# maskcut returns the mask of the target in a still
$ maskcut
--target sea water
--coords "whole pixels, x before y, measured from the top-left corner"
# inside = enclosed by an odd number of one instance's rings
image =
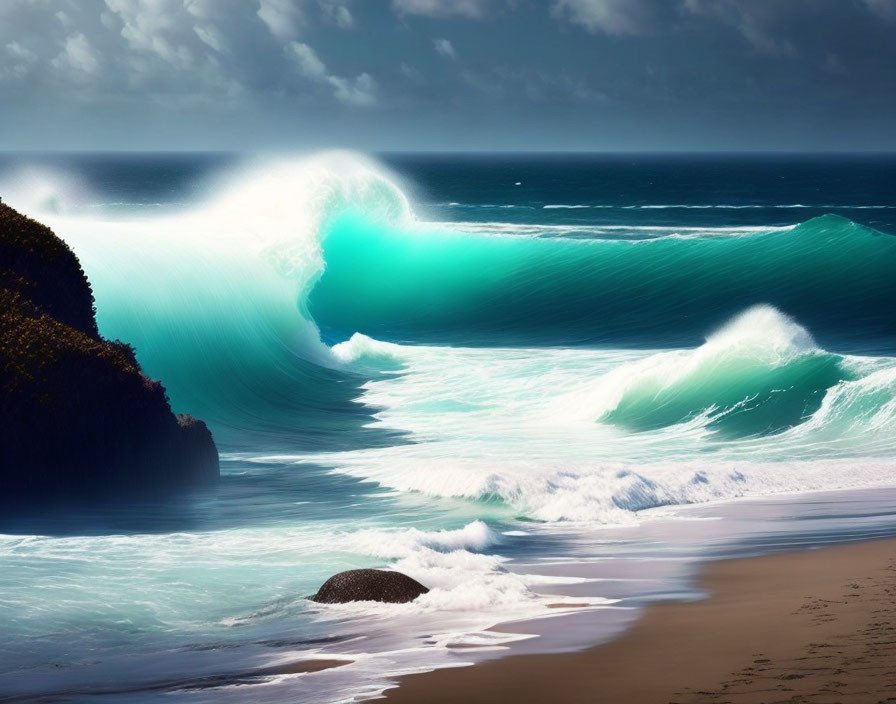
[[[93,286],[101,334],[131,342],[146,373],[164,382],[174,411],[192,413],[209,423],[222,455],[222,478],[216,489],[170,501],[3,518],[0,531],[0,695],[81,701],[103,696],[141,700],[165,695],[188,701],[337,701],[381,691],[398,675],[493,656],[517,640],[517,649],[566,649],[609,637],[632,619],[633,608],[653,598],[692,598],[694,566],[704,558],[765,552],[896,532],[892,489],[896,475],[896,159],[885,156],[360,155],[337,152],[289,157],[202,154],[5,156],[0,163],[0,198],[52,227],[76,252]],[[432,588],[413,604],[320,606],[306,600],[329,574],[354,567],[393,567]],[[315,658],[351,660],[353,664],[313,674],[270,674],[281,665]],[[530,625],[550,615],[554,629]]]

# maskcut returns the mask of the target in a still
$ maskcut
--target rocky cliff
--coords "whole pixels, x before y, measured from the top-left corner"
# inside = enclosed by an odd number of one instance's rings
[[[172,414],[163,385],[143,375],[132,348],[122,342],[104,340],[97,332],[91,287],[73,252],[51,230],[0,203],[0,481],[0,506],[22,506],[37,502],[71,502],[115,496],[141,496],[209,484],[218,477],[218,453],[206,424],[190,416]]]

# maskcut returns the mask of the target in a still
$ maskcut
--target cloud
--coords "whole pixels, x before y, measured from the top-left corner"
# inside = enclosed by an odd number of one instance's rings
[[[376,81],[367,73],[362,73],[352,79],[348,79],[331,75],[327,77],[327,81],[334,89],[334,94],[337,99],[346,104],[360,106],[373,106],[376,102],[376,92],[378,87]]]
[[[327,74],[325,65],[319,58],[314,50],[306,44],[298,42],[292,42],[289,46],[289,50],[295,59],[301,73],[308,78],[317,79],[325,78]]]
[[[489,6],[496,4],[494,0],[392,0],[392,6],[395,12],[402,15],[416,15],[437,18],[456,16],[477,19],[484,17]]]
[[[194,27],[194,31],[201,41],[219,53],[225,53],[227,50],[225,42],[220,32],[211,24],[206,26],[198,26]]]
[[[258,0],[257,16],[262,20],[272,34],[279,39],[287,39],[297,36],[298,28],[304,23],[304,16],[296,0]]]
[[[294,60],[301,74],[307,78],[319,83],[329,85],[333,90],[334,97],[344,104],[358,106],[372,106],[376,101],[377,82],[367,73],[362,73],[353,78],[348,78],[329,73],[325,64],[318,56],[314,49],[308,45],[300,42],[291,42],[287,48],[288,52]]]
[[[81,104],[157,102],[161,104],[214,104],[223,109],[240,109],[239,100],[273,97],[308,100],[299,75],[329,87],[325,94],[346,105],[370,105],[376,102],[378,87],[371,70],[331,72],[300,36],[323,24],[351,30],[355,21],[345,0],[101,0],[56,1],[52,0],[0,0],[0,104],[19,104],[27,97],[52,96],[52,102],[75,98]]]
[[[712,23],[733,28],[757,51],[772,56],[797,54],[797,45],[812,34],[808,27],[836,23],[835,17],[856,15],[855,7],[842,0],[554,0],[550,12],[557,19],[579,25],[591,33],[621,37],[669,34],[696,20],[706,23],[700,33],[704,35],[712,31]],[[882,17],[896,18],[896,0],[861,0],[868,10]]]
[[[891,145],[893,107],[894,49],[887,35],[896,25],[896,0],[380,0],[0,0],[0,140],[10,146],[79,143],[79,131],[100,147],[130,132],[157,144],[189,142],[225,144],[251,131],[247,141],[338,140],[360,143],[387,135],[395,148],[417,135],[416,147],[471,139],[470,120],[484,126],[477,145],[502,144],[529,128],[535,145],[575,139],[591,145],[586,114],[624,131],[655,123],[656,143],[665,139],[667,122],[651,123],[653,115],[689,113],[674,135],[694,135],[694,145],[708,132],[736,123],[739,137],[767,130],[766,146],[798,146],[812,139],[854,143]],[[798,116],[810,115],[822,125],[812,134],[797,130]],[[715,134],[724,146],[744,146],[741,142]],[[285,130],[283,124],[307,126],[302,130]],[[362,120],[351,117],[369,105]],[[550,129],[561,122],[571,129]]]
[[[63,52],[54,60],[59,66],[67,65],[76,71],[93,76],[99,72],[100,62],[92,47],[84,34],[79,33],[69,37],[66,41]]]
[[[27,74],[31,64],[38,58],[35,54],[17,41],[11,41],[5,45],[5,52],[12,61],[5,61],[0,62],[0,83],[5,79],[10,79],[18,81],[22,80]]]
[[[6,51],[12,58],[27,61],[32,61],[36,58],[35,54],[16,41],[12,41],[5,46]]]
[[[580,25],[590,32],[621,36],[626,35],[643,35],[654,31],[661,5],[654,0],[556,0],[551,11],[554,16]]]
[[[839,0],[695,0],[553,0],[550,13],[557,19],[579,25],[591,33],[621,37],[670,34],[687,22],[704,21],[702,35],[712,31],[712,24],[727,26],[735,30],[758,52],[777,57],[798,54],[797,45],[812,37],[809,27],[831,25],[837,17],[856,16],[856,7]],[[884,18],[896,19],[896,0],[860,0],[867,10]]]
[[[419,70],[406,62],[402,62],[399,67],[401,74],[406,78],[416,83],[424,83],[425,80]]]
[[[193,24],[192,18],[186,17],[184,5],[176,0],[106,0],[107,6],[121,24],[120,34],[134,51],[153,54],[178,69],[190,69],[194,64],[195,55],[190,45],[198,38],[192,30]]]
[[[449,40],[442,38],[433,40],[434,46],[437,53],[451,59],[456,59],[456,52],[452,44]]]
[[[354,18],[347,6],[322,1],[320,5],[323,16],[340,28],[346,30],[353,29],[355,25]]]

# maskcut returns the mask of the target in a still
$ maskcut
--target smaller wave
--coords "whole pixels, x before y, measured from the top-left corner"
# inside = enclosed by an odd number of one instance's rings
[[[889,445],[893,430],[896,426],[896,368],[889,367],[877,370],[857,379],[844,381],[833,387],[825,396],[817,412],[805,423],[792,431],[794,435],[809,439],[816,443],[825,441],[838,442],[851,438],[861,438],[866,449],[872,452],[880,441],[883,445],[882,451],[892,451]]]
[[[525,237],[585,239],[658,239],[667,237],[682,238],[696,238],[720,236],[735,236],[784,232],[794,229],[798,225],[760,226],[704,226],[572,225],[513,223],[496,221],[476,222],[461,221],[457,222],[425,222],[434,227],[449,228],[456,231],[476,234],[509,235]]]
[[[543,209],[611,209],[617,207],[612,205],[603,205],[581,204],[548,204],[543,206]]]
[[[404,610],[423,611],[488,612],[493,619],[497,613],[532,616],[542,613],[548,603],[565,602],[564,598],[538,594],[529,587],[540,584],[562,584],[579,583],[587,580],[508,572],[502,566],[506,558],[483,551],[500,543],[501,537],[480,520],[475,520],[458,529],[451,530],[423,531],[417,529],[365,530],[345,534],[337,543],[342,543],[343,549],[390,560],[393,568],[410,576],[430,588],[429,592],[409,604],[399,606]],[[335,608],[336,613],[361,610],[367,612],[395,611],[395,605],[362,603]],[[594,598],[585,601],[596,606],[610,604],[610,600]],[[582,600],[568,599],[573,603]]]
[[[402,347],[398,345],[374,339],[360,333],[355,333],[349,340],[335,345],[331,348],[332,353],[342,364],[358,366],[367,369],[393,370],[401,368],[403,364]]]
[[[771,306],[761,305],[748,309],[706,339],[705,344],[694,350],[659,353],[641,361],[623,365],[609,373],[587,392],[593,396],[589,412],[594,420],[612,423],[634,431],[651,430],[704,418],[709,426],[739,436],[781,432],[806,420],[819,408],[828,389],[849,378],[841,358],[819,348],[808,331]]]
[[[411,448],[383,459],[372,455],[338,462],[338,471],[407,492],[418,492],[430,496],[463,498],[492,504],[497,500],[534,521],[551,523],[571,521],[600,525],[628,525],[647,518],[640,512],[663,507],[731,500],[743,497],[892,485],[892,460],[884,458],[782,459],[774,451],[760,455],[761,459],[732,458],[721,461],[711,455],[697,459],[641,459],[636,462],[613,459],[529,459],[521,457],[436,457],[421,448]],[[451,562],[472,564],[476,561],[451,553],[446,556],[430,550],[396,562],[394,567],[424,582],[430,575],[417,570],[419,557],[434,557],[437,570]],[[671,438],[661,435],[656,441],[665,446]],[[495,603],[500,603],[503,592],[492,593]]]
[[[595,396],[615,370],[642,371],[643,356],[623,351],[405,348],[409,367],[402,375],[369,383],[363,402],[379,409],[376,422],[411,433],[413,443],[397,448],[294,458],[301,462],[328,462],[339,472],[374,481],[393,490],[482,501],[498,516],[507,509],[537,521],[581,521],[598,524],[625,524],[640,520],[639,512],[656,507],[812,490],[873,486],[892,482],[893,429],[896,425],[896,359],[860,357],[840,358],[822,350],[803,328],[771,308],[766,315],[741,316],[742,328],[755,323],[758,353],[767,364],[754,367],[743,382],[727,363],[737,359],[736,340],[747,344],[741,329],[713,334],[719,355],[693,350],[651,355],[654,365],[662,360],[680,385],[695,379],[700,390],[681,404],[672,387],[651,398],[660,409],[668,402],[676,408],[668,426],[651,432],[626,432],[621,423],[595,422]],[[821,409],[783,432],[769,433],[768,418],[779,424],[781,415],[806,402],[805,387],[814,391],[808,399],[814,407],[822,397]],[[768,408],[738,402],[771,388]],[[808,358],[837,373],[833,379],[821,379]],[[468,407],[446,414],[443,407],[458,398]],[[730,435],[746,436],[722,442],[719,426]],[[691,376],[677,372],[692,366]]]
[[[805,491],[891,484],[896,418],[896,358],[835,355],[823,349],[805,328],[771,306],[757,306],[730,320],[697,348],[654,353],[626,350],[479,348],[402,346],[399,352],[406,365],[401,374],[371,379],[359,401],[374,410],[378,426],[407,433],[411,443],[397,447],[285,457],[299,462],[328,463],[335,471],[378,483],[391,490],[482,501],[491,516],[523,516],[536,521],[582,521],[595,524],[624,524],[640,520],[639,512],[663,506]],[[477,532],[443,537],[419,534],[414,552],[458,544],[475,553]]]
[[[362,548],[365,553],[389,559],[406,557],[417,548],[425,548],[444,553],[459,550],[480,552],[499,543],[501,538],[483,521],[475,520],[458,529],[450,530],[422,531],[414,528],[389,532],[380,530],[364,531],[349,535],[351,547]]]

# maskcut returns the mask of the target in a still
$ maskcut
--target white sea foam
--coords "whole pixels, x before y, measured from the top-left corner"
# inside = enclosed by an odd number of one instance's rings
[[[547,459],[487,459],[468,456],[447,461],[420,451],[388,459],[370,455],[362,462],[340,457],[336,463],[341,472],[374,480],[403,491],[414,491],[433,496],[452,496],[472,499],[499,498],[518,512],[542,522],[569,521],[610,526],[636,523],[644,519],[640,512],[662,506],[691,504],[815,490],[828,490],[892,485],[893,464],[887,455],[860,459],[775,461],[771,456],[761,460],[734,459],[649,461]],[[440,449],[454,453],[461,447],[453,444]]]
[[[758,306],[743,313],[709,336],[705,344],[693,350],[655,352],[536,349],[473,349],[400,346],[389,351],[404,364],[399,375],[368,382],[361,401],[372,406],[378,426],[407,432],[415,442],[405,446],[321,455],[293,456],[294,460],[324,462],[341,472],[373,480],[394,489],[478,500],[496,498],[526,516],[545,521],[582,521],[611,525],[639,520],[639,512],[655,507],[797,491],[881,485],[892,481],[892,454],[896,448],[896,359],[840,357],[822,351],[806,329],[770,306]],[[807,372],[820,376],[821,405],[813,414],[780,433],[719,440],[712,425],[722,399],[736,407],[739,399],[726,397],[742,389],[745,403],[760,388],[775,396],[777,382],[805,385]],[[648,409],[686,401],[697,405],[678,422],[646,432],[632,432],[602,420],[631,397]]]
[[[332,353],[339,360],[345,364],[384,369],[400,368],[402,364],[402,356],[403,348],[399,345],[379,341],[359,333],[355,333],[349,340],[332,346]]]
[[[411,603],[398,608],[402,611],[462,611],[495,613],[509,610],[515,614],[535,614],[551,599],[538,595],[529,588],[533,585],[552,583],[573,583],[579,580],[512,573],[502,568],[505,559],[496,554],[482,552],[498,545],[501,540],[482,520],[475,520],[456,530],[421,531],[416,529],[362,530],[341,535],[333,546],[388,560],[395,569],[416,579],[430,588],[430,592]],[[349,604],[325,611],[338,613],[353,612],[378,613],[396,610],[394,606],[379,604]],[[595,605],[607,603],[596,599]]]

